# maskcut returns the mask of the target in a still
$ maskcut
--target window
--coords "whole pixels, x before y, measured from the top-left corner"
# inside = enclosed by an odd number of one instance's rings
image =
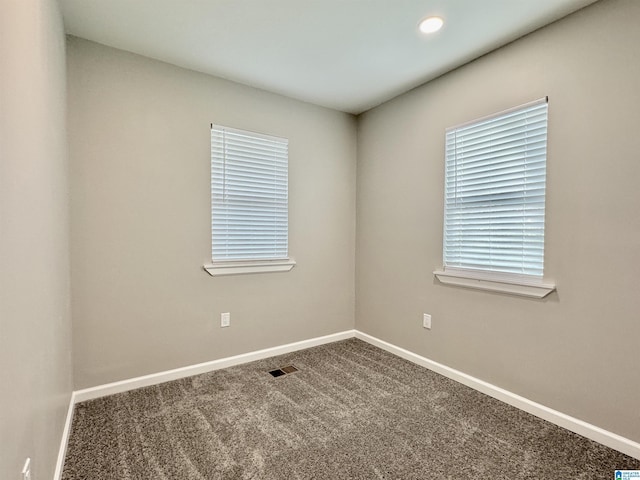
[[[446,130],[445,204],[443,253],[444,271],[435,273],[443,282],[539,297],[553,291],[553,286],[543,284],[547,132],[547,98]]]
[[[296,263],[288,257],[288,139],[280,138],[221,126],[211,125],[211,158],[212,264],[204,267],[212,276],[290,270]]]

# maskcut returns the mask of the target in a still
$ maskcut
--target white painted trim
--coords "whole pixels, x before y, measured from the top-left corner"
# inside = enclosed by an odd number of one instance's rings
[[[70,436],[75,404],[77,401],[75,392],[72,392],[70,399],[60,445],[53,480],[61,480],[69,437]]]
[[[640,444],[631,440],[555,410],[496,386],[447,366],[426,358],[362,332],[355,330],[355,337],[387,351],[416,364],[426,368],[517,408],[592,440],[640,460]]]
[[[348,330],[338,333],[212,361],[76,391],[72,395],[59,454],[54,480],[60,480],[73,413],[73,404],[80,402],[203,373],[329,343],[355,337],[418,365],[426,368],[524,411],[640,460],[640,444],[631,440],[555,410],[469,375],[357,330]]]
[[[451,285],[463,287],[510,294],[540,299],[545,297],[556,289],[555,284],[549,283],[538,283],[520,282],[511,280],[507,280],[497,276],[482,275],[456,271],[454,272],[446,270],[436,270],[433,273],[441,283]]]
[[[288,272],[297,264],[293,258],[274,261],[237,262],[223,262],[203,265],[204,270],[212,276],[220,276],[244,274],[259,273],[282,272]]]
[[[85,389],[74,392],[76,402],[80,402],[144,387],[158,384],[216,370],[288,353],[350,338],[355,336],[355,330],[348,330],[342,332],[252,352],[193,365],[147,375]]]

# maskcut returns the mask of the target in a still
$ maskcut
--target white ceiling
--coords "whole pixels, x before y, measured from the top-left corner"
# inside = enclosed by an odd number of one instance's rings
[[[60,0],[67,33],[100,43],[301,100],[351,113],[360,113],[591,3],[596,0]],[[439,32],[428,36],[418,33],[417,24],[423,17],[437,15],[445,18],[445,25]]]

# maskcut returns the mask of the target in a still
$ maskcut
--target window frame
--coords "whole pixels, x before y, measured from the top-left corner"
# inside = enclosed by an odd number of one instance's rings
[[[443,227],[443,239],[442,243],[443,267],[433,272],[440,282],[444,284],[538,298],[543,298],[556,289],[554,283],[545,282],[543,275],[517,273],[492,270],[488,268],[470,268],[463,264],[454,266],[447,265],[446,259],[447,225],[446,221],[447,209],[447,175],[445,171],[444,213],[446,218]],[[548,103],[548,96],[540,99],[458,125],[447,129],[447,134],[475,126],[480,126],[486,122],[508,118],[510,115]],[[541,265],[541,269],[544,270],[544,252],[543,250]],[[545,244],[544,226],[542,226],[543,240]],[[545,150],[548,136],[545,131]],[[548,122],[548,111],[546,111],[545,122]],[[445,170],[449,165],[448,159],[445,163]],[[544,163],[546,170],[546,149]],[[448,139],[444,144],[448,148]]]
[[[289,256],[288,246],[289,242],[288,201],[288,139],[242,129],[211,123],[211,180],[210,184],[211,202],[211,262],[203,266],[204,270],[212,276],[217,276],[290,271],[296,264],[295,260]],[[286,215],[285,219],[286,231],[285,255],[279,255],[283,247],[278,247],[276,242],[272,246],[274,255],[270,257],[259,256],[244,258],[216,258],[216,238],[222,238],[229,235],[229,232],[216,234],[216,211],[221,212],[228,219],[235,221],[239,220],[226,208],[230,205],[238,208],[238,202],[226,204],[220,201],[221,192],[220,183],[224,184],[223,192],[229,179],[224,173],[220,176],[220,164],[225,173],[227,164],[226,136],[223,144],[225,151],[221,154],[214,150],[214,137],[224,135],[228,132],[237,137],[246,137],[246,140],[238,140],[232,148],[239,148],[237,143],[250,142],[270,142],[274,149],[285,149],[284,158],[286,162],[286,179],[272,188],[273,202],[273,209],[282,208],[282,198],[276,199],[275,191],[286,186]],[[235,158],[236,167],[249,169],[245,163],[260,163],[273,161],[274,170],[281,169],[282,155],[273,151],[268,155],[252,158],[253,162],[244,162]],[[251,244],[250,236],[238,239],[237,246],[241,248],[250,248]],[[248,186],[245,180],[237,187],[242,194],[252,193],[253,187]],[[281,222],[274,220],[270,226],[276,237],[282,233],[282,228],[276,225]],[[251,201],[247,204],[240,206],[244,211],[254,213],[261,210],[252,210]],[[265,180],[258,175],[251,178],[248,183]],[[233,151],[237,157],[238,150]],[[261,208],[254,205],[256,209]]]

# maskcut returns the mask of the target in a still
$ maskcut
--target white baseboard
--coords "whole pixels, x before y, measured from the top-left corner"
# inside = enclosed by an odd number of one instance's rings
[[[580,435],[640,460],[640,444],[631,440],[560,412],[501,388],[447,366],[421,356],[364,333],[356,330],[355,337],[394,354],[411,362],[427,368],[446,377],[463,384],[501,401]]]
[[[560,412],[447,366],[426,358],[357,330],[350,330],[333,334],[212,361],[80,390],[73,393],[65,427],[54,480],[60,479],[73,412],[73,404],[84,401],[191,376],[321,345],[355,337],[405,359],[529,413],[564,428],[635,458],[640,460],[640,444],[631,440]]]
[[[74,411],[74,407],[76,402],[75,396],[75,392],[72,392],[70,399],[60,445],[53,480],[61,480],[62,476],[67,447],[70,434]]]
[[[325,336],[283,345],[207,362],[161,372],[76,391],[74,393],[76,403],[98,398],[139,388],[158,384],[237,365],[292,352],[342,340],[355,337],[355,330],[349,330]]]

